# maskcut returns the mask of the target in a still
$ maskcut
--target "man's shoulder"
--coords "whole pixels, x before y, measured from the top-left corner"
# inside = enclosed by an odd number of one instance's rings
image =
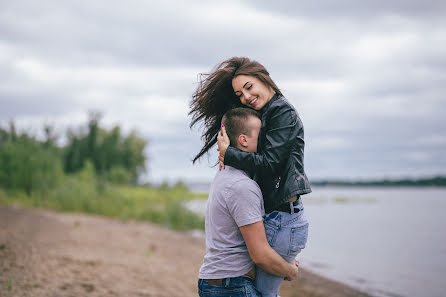
[[[237,169],[233,167],[226,165],[226,168],[218,171],[214,180],[214,185],[218,187],[222,191],[229,193],[232,193],[249,190],[254,191],[261,193],[259,185],[252,179],[242,170]]]
[[[242,170],[237,169],[233,167],[226,165],[224,169],[218,172],[216,178],[214,182],[224,183],[227,189],[237,189],[241,187],[251,186],[254,187],[259,187],[257,183],[252,179]]]
[[[210,207],[212,211],[229,213],[235,221],[238,226],[243,226],[261,220],[264,213],[263,200],[261,190],[257,183],[248,176],[242,171],[229,166],[228,166],[223,170],[218,172],[214,181],[211,192],[212,197]]]

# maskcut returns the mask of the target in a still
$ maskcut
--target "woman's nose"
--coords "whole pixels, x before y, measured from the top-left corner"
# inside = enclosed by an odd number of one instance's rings
[[[251,94],[250,93],[245,91],[244,93],[243,91],[243,96],[245,99],[245,100],[249,101],[251,98]]]

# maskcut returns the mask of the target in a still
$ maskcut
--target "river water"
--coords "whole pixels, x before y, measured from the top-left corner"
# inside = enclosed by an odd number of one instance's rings
[[[446,214],[446,189],[432,188],[386,188],[314,187],[311,194],[303,196],[306,215],[310,223],[308,245],[298,257],[302,267],[327,277],[347,284],[375,296],[384,297],[435,297],[446,296]],[[204,201],[195,201],[188,205],[203,215]]]

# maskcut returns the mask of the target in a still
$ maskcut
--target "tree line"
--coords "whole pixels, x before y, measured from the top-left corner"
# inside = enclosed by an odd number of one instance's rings
[[[90,113],[87,124],[76,130],[70,128],[66,133],[66,140],[64,145],[58,145],[59,138],[55,133],[54,126],[44,125],[44,139],[39,139],[27,132],[18,132],[12,120],[7,127],[0,126],[0,187],[7,190],[23,190],[29,195],[34,192],[45,192],[61,185],[66,177],[75,175],[88,168],[94,172],[93,178],[102,183],[108,182],[118,184],[136,184],[139,176],[146,170],[146,159],[144,152],[148,143],[134,131],[127,135],[123,134],[119,125],[107,130],[100,126],[101,113]]]

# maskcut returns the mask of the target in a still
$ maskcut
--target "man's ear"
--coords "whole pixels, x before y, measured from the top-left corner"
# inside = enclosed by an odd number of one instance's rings
[[[242,147],[246,147],[248,146],[247,137],[245,134],[240,134],[237,139],[239,143]]]

